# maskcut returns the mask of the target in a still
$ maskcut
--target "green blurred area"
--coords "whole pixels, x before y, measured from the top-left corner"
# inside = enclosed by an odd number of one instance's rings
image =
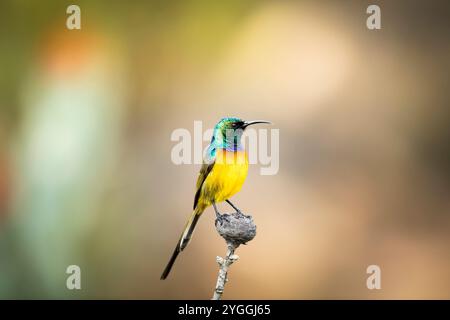
[[[450,298],[450,268],[449,135],[450,7],[446,1],[377,1],[382,11],[382,30],[370,31],[365,26],[367,2],[263,1],[80,1],[82,30],[66,30],[66,2],[1,1],[0,11],[0,298],[68,298],[208,299],[211,295],[217,274],[216,255],[224,255],[225,245],[213,228],[214,212],[206,211],[190,246],[184,251],[167,281],[158,280],[192,206],[198,165],[177,166],[171,162],[171,132],[178,128],[193,129],[193,120],[201,120],[209,129],[223,116],[271,120],[280,131],[280,172],[274,176],[259,176],[259,165],[251,165],[249,177],[241,193],[234,198],[240,208],[253,215],[259,231],[255,239],[237,252],[241,258],[232,268],[224,299],[396,298]],[[366,268],[375,263],[382,269],[382,291],[366,290]],[[82,291],[66,289],[66,267],[73,264],[81,266]]]

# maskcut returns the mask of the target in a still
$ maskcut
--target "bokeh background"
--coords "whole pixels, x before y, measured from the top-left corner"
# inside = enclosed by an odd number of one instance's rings
[[[225,245],[213,227],[214,215],[211,208],[203,215],[192,243],[180,257],[168,281],[158,280],[192,207],[198,165],[174,165],[171,160],[171,132],[179,127],[193,130],[193,120],[202,120],[205,128],[210,128],[223,116],[271,120],[280,131],[280,169],[276,176],[260,176],[258,165],[252,165],[244,189],[233,199],[240,208],[253,215],[258,226],[257,238],[237,251],[241,259],[232,266],[224,299],[285,299],[346,298],[369,299],[450,298],[450,81],[450,6],[448,1],[133,1],[75,1],[81,8],[81,30],[66,30],[66,9],[73,1],[0,1],[0,298],[210,299],[217,276],[216,256],[225,254]],[[73,263],[82,267],[82,290],[66,290],[66,268]],[[370,3],[381,6],[382,30],[371,31],[366,28],[366,8]],[[366,268],[373,263],[382,267],[381,290],[366,289]]]

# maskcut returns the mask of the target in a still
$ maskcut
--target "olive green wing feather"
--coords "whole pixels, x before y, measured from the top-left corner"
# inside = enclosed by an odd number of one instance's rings
[[[214,161],[210,163],[204,163],[201,168],[199,174],[197,181],[196,188],[196,192],[194,200],[194,209],[196,208],[198,201],[200,197],[202,187],[204,182],[209,174],[213,168],[215,163],[215,161]]]

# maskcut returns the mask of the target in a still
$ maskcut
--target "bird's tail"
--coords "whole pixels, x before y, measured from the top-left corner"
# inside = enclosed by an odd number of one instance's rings
[[[178,255],[188,244],[191,239],[192,235],[197,223],[200,216],[203,211],[196,208],[192,213],[187,222],[184,228],[184,230],[179,240],[169,261],[161,276],[161,280],[166,279],[169,274]]]

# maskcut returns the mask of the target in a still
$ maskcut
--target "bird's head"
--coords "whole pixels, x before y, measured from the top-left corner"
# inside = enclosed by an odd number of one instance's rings
[[[249,121],[245,121],[239,118],[231,117],[227,117],[221,119],[215,126],[211,143],[215,145],[215,147],[219,147],[234,150],[240,149],[241,138],[244,131],[248,126],[260,123],[270,124],[270,122],[262,120]]]

